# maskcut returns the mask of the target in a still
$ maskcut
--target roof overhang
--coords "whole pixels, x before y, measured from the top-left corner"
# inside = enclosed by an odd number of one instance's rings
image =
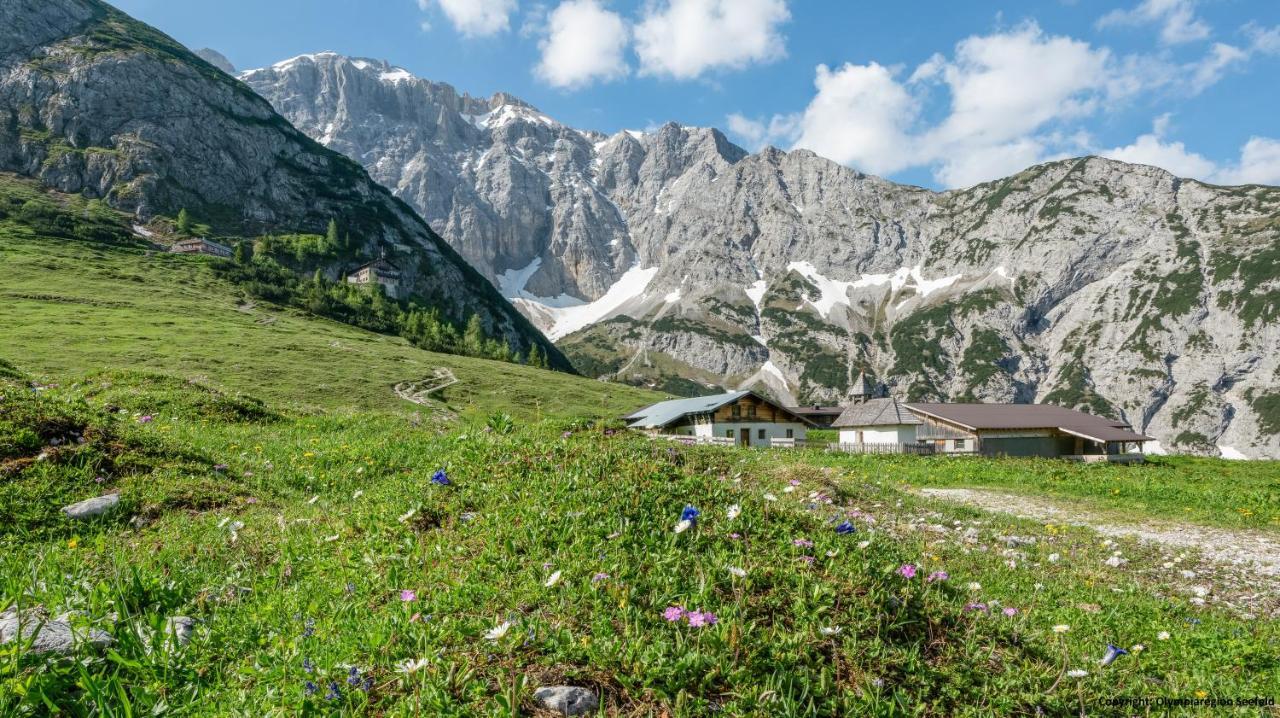
[[[1054,427],[1064,433],[1081,438],[1101,443],[1114,442],[1140,442],[1151,441],[1151,438],[1137,433],[1116,427],[1107,429],[1102,427],[1061,427]]]

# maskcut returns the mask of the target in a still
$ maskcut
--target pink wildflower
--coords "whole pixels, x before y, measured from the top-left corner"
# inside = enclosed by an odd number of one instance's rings
[[[664,610],[663,615],[664,619],[669,622],[677,622],[687,614],[684,608],[680,606],[669,606]]]
[[[896,571],[905,578],[912,579],[916,576],[917,570],[916,566],[913,564],[904,564]]]
[[[400,600],[403,602],[411,602],[416,600],[417,596],[415,591],[410,589],[405,589],[400,592]]]
[[[930,583],[949,580],[949,574],[945,571],[937,571],[930,573],[926,580]]]
[[[1002,610],[1004,615],[1008,617],[1012,617],[1018,614],[1018,609],[1013,607],[1007,607]]]
[[[810,548],[814,546],[813,541],[803,538],[793,540],[793,545],[797,547]]]

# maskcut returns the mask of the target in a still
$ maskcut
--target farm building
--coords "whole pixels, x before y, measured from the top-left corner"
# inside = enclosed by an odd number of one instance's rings
[[[388,296],[394,298],[399,296],[401,275],[401,270],[383,257],[379,258],[359,267],[349,274],[347,278],[348,283],[364,285],[374,284],[381,285]]]
[[[956,453],[990,455],[1062,457],[1089,461],[1124,461],[1141,460],[1142,443],[1152,439],[1134,432],[1126,422],[1102,418],[1062,407],[1041,404],[911,403],[904,406],[921,421],[915,430],[916,441],[932,445],[938,453]]]
[[[624,418],[630,428],[640,429],[657,435],[688,437],[693,441],[748,446],[793,445],[804,440],[811,421],[750,391],[738,391],[718,395],[665,401],[643,408]]]
[[[840,406],[826,406],[814,405],[812,406],[801,406],[785,407],[789,411],[798,416],[804,417],[817,427],[830,427],[845,409]]]
[[[170,253],[195,254],[202,254],[230,258],[233,254],[233,250],[225,245],[203,238],[184,238],[173,243],[170,247]]]
[[[839,430],[839,443],[843,446],[888,445],[917,444],[917,427],[923,422],[894,398],[875,398],[858,403],[850,404],[831,425]]]

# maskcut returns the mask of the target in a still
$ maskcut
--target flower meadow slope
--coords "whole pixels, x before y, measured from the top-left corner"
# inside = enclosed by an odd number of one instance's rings
[[[1016,715],[1113,714],[1105,698],[1277,696],[1275,599],[1263,596],[1245,612],[1180,597],[1158,572],[1136,570],[1164,558],[1153,548],[1105,541],[1083,530],[1006,522],[968,509],[933,506],[899,489],[891,468],[815,466],[807,453],[672,447],[583,422],[547,422],[518,429],[502,419],[445,430],[390,414],[291,415],[191,384],[117,375],[36,391],[24,379],[0,385],[0,509],[17,518],[0,528],[3,604],[29,615],[58,616],[86,636],[91,628],[108,635],[109,647],[79,646],[70,656],[38,655],[14,642],[0,648],[0,715],[134,715],[175,711],[188,715],[530,715],[537,687],[573,684],[598,694],[605,715]],[[65,503],[118,491],[117,511],[75,523],[58,512]],[[174,617],[194,619],[187,640],[175,639]]]

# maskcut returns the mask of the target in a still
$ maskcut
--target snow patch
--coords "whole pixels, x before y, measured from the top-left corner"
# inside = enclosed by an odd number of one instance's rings
[[[133,224],[132,227],[133,232],[138,235],[147,238],[151,238],[155,235],[152,232],[143,226],[138,224]]]
[[[371,63],[365,60],[355,59],[351,60],[351,64],[357,68],[361,70],[365,70],[372,66]]]
[[[1167,450],[1164,448],[1158,440],[1153,440],[1145,443],[1143,450],[1145,454],[1158,455],[1163,456],[1168,454]]]
[[[536,258],[529,266],[516,270],[508,270],[498,277],[499,287],[505,297],[524,304],[543,318],[548,329],[544,332],[549,339],[556,341],[605,318],[631,300],[641,297],[658,271],[657,267],[645,269],[636,264],[620,277],[602,297],[590,302],[565,294],[552,298],[538,297],[525,291],[524,286],[537,270],[541,260]]]
[[[812,263],[803,262],[791,262],[788,266],[788,271],[795,271],[817,286],[821,294],[817,301],[809,301],[823,317],[828,317],[831,311],[837,303],[849,306],[848,291],[855,283],[829,279],[818,272]]]
[[[790,388],[784,375],[778,367],[770,359],[761,366],[761,372],[776,379],[784,387]]]
[[[664,297],[664,303],[673,303],[678,302],[681,298],[681,293],[679,289],[678,289],[668,293]]]
[[[642,139],[645,135],[644,131],[630,130],[623,130],[624,133],[630,136],[634,139],[638,140]]]
[[[384,82],[397,83],[414,79],[414,76],[406,70],[399,68],[394,68],[391,70],[380,73],[379,79]]]
[[[1249,460],[1249,457],[1235,448],[1228,446],[1218,446],[1221,458],[1231,460]]]
[[[765,280],[760,279],[744,289],[744,291],[756,307],[757,316],[760,313],[762,301],[767,289],[768,284]]]

